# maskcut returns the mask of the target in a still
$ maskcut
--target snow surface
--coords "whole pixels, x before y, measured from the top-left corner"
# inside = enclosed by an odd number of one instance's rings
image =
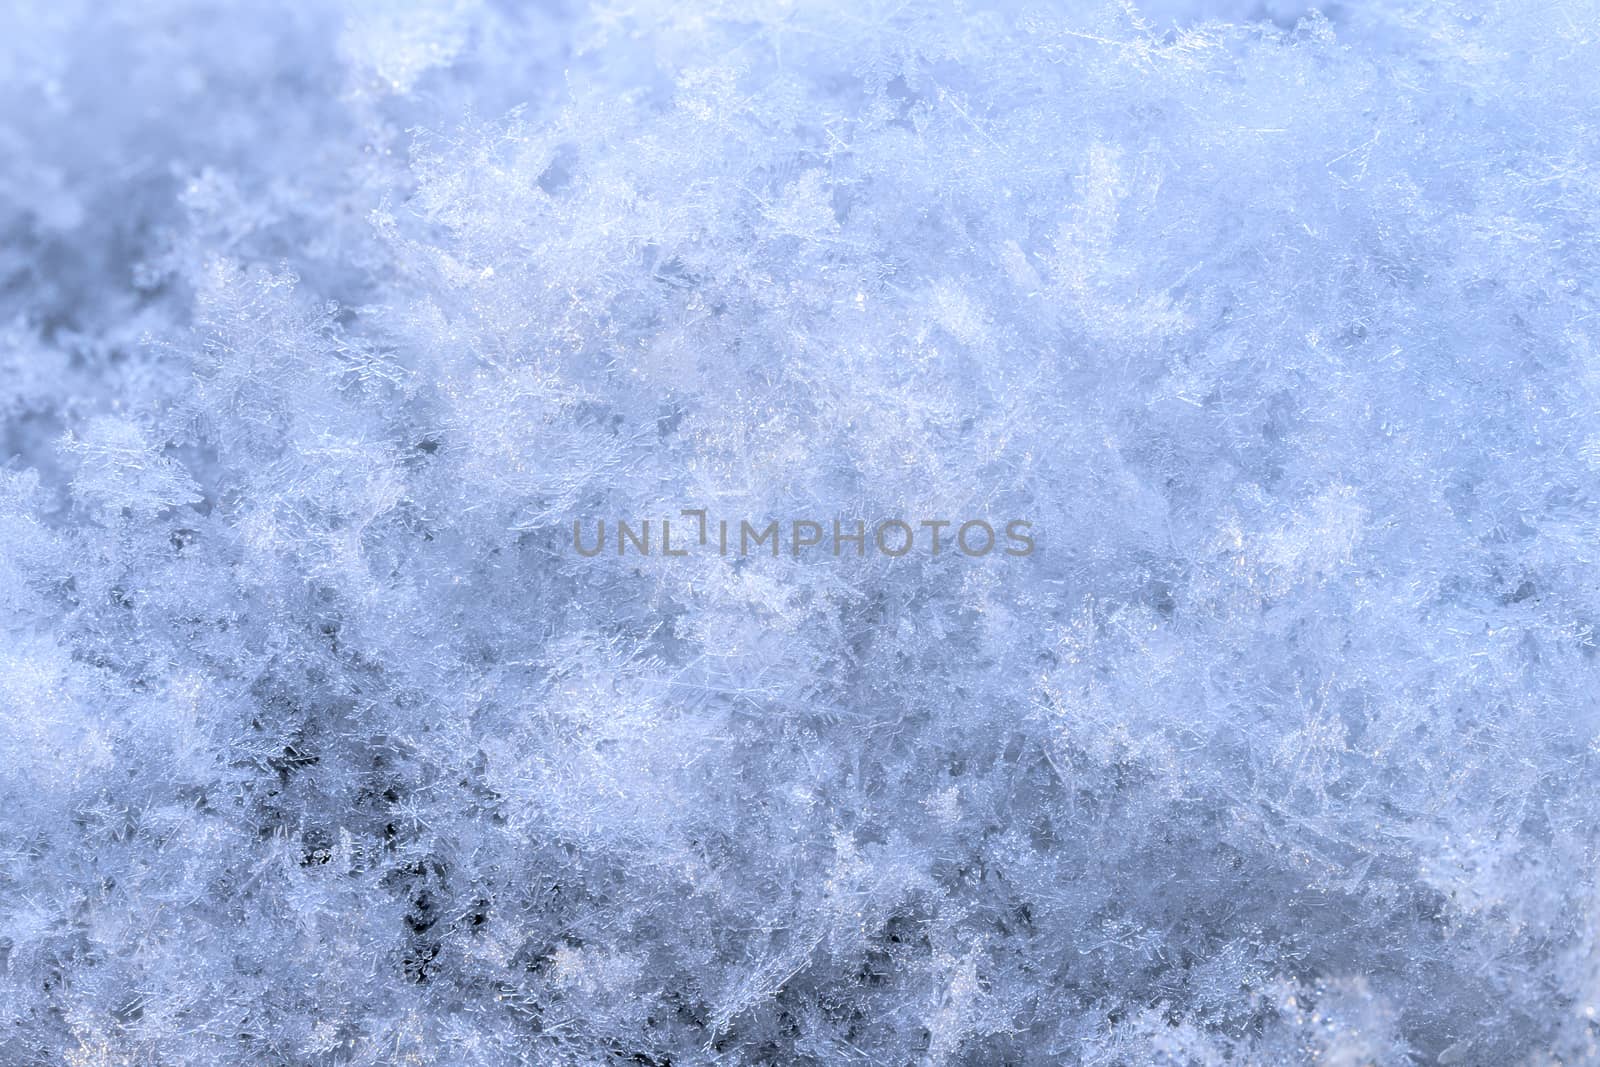
[[[949,0],[410,0],[406,3],[6,0],[0,16],[0,1065],[260,1065],[1542,1065],[1600,1063],[1600,672],[1600,3],[1348,0],[1319,15],[1294,0],[1008,3]],[[1039,536],[1034,556],[579,557],[572,520],[660,517],[698,506],[732,517],[1025,517]]]

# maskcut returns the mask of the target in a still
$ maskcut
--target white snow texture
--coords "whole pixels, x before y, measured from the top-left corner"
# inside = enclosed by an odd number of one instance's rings
[[[1600,1062],[1600,4],[1595,0],[1349,0],[1317,11],[1293,0],[594,0],[3,0],[0,4],[0,1062],[4,1067],[668,1065],[1568,1065]],[[675,519],[687,507],[734,519],[1027,519],[1035,553],[576,554],[573,522]]]

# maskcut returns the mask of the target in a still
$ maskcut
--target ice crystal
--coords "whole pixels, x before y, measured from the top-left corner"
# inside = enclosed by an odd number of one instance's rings
[[[948,0],[630,0],[626,3],[12,0],[0,18],[0,1064],[983,1064],[1568,1064],[1600,1062],[1600,713],[1594,630],[1600,621],[1599,7],[1591,0],[1346,3],[1160,0],[1029,5]],[[834,521],[909,520],[1028,520],[1035,553],[789,551],[791,529]],[[574,521],[698,525],[695,516],[780,524],[781,552],[691,553],[573,552]]]

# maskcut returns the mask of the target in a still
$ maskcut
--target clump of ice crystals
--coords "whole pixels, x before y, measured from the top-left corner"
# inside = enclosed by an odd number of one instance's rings
[[[1059,5],[801,0],[373,4],[11,3],[0,23],[0,1060],[7,1064],[1546,1064],[1592,1062],[1600,994],[1596,624],[1600,591],[1599,10],[1594,3],[1432,3]],[[572,517],[657,517],[708,505],[729,516],[1027,517],[1040,542],[1033,557],[578,557],[567,542]]]

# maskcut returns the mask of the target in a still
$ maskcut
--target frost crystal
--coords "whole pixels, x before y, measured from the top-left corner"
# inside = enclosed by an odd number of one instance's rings
[[[1035,5],[937,0],[140,2],[12,1],[0,21],[0,1064],[875,1065],[1600,1064],[1600,549],[1600,5],[1572,2],[1144,0]],[[779,551],[663,553],[699,516],[779,531]],[[917,552],[799,550],[835,523],[907,521]],[[953,548],[966,521],[1029,521],[1038,549],[1024,557]],[[573,552],[573,529],[654,529],[652,552]]]

